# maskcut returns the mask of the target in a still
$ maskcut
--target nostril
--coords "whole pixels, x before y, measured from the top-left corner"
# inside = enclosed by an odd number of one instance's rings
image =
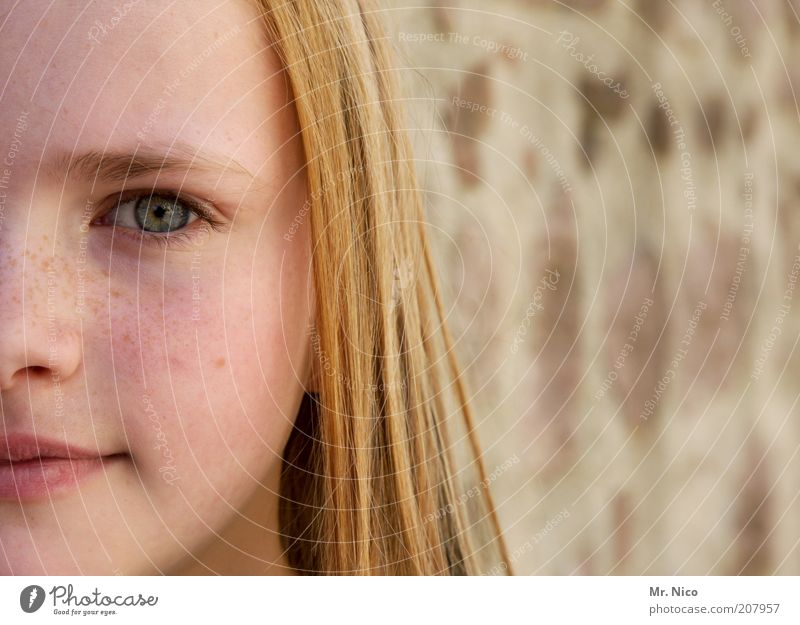
[[[16,371],[9,372],[4,370],[0,367],[0,391],[10,390],[17,383],[30,384],[50,381],[54,383],[60,382],[62,376],[57,368],[40,365],[30,365]]]
[[[49,317],[46,324],[39,316],[31,314],[0,319],[0,392],[10,391],[17,383],[45,384],[49,381],[56,383],[69,378],[79,369],[82,357],[81,333],[72,325],[51,324]],[[62,319],[53,317],[57,322]]]

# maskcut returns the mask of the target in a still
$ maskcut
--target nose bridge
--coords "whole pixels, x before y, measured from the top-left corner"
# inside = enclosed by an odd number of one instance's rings
[[[6,220],[5,227],[0,229],[0,311],[0,317],[16,316],[24,311],[29,315],[44,317],[63,316],[58,311],[65,307],[70,296],[70,264],[65,256],[64,246],[55,245],[51,231],[44,231],[31,221],[14,217]]]
[[[78,316],[75,311],[70,264],[48,234],[32,232],[28,227],[28,235],[8,230],[0,231],[0,324],[0,391],[12,387],[19,373],[25,371],[41,374],[48,369],[50,375],[65,379],[79,367],[81,353],[81,343]]]

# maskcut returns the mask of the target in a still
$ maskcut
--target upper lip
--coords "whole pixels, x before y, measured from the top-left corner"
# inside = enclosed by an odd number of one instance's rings
[[[66,444],[57,440],[28,434],[15,434],[4,436],[0,435],[0,462],[22,462],[42,458],[69,459],[82,459],[99,458],[104,455],[99,452],[76,446]]]

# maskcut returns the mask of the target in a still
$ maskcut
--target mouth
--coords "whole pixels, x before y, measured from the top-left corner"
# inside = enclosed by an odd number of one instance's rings
[[[75,489],[87,479],[112,465],[129,457],[128,453],[118,453],[106,454],[88,449],[69,445],[51,439],[25,434],[15,434],[0,438],[0,500],[20,501],[47,498],[56,494]]]

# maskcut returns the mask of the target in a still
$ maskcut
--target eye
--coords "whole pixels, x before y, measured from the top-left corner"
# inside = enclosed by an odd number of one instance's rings
[[[190,246],[202,243],[211,230],[218,232],[227,232],[228,222],[218,220],[215,216],[217,212],[211,203],[168,191],[148,190],[146,191],[127,191],[109,199],[112,207],[90,222],[94,225],[111,227],[113,231],[142,243],[150,243],[162,246]],[[198,220],[202,222],[191,228],[187,227]]]
[[[159,233],[163,234],[180,230],[197,219],[199,210],[196,204],[169,194],[157,193],[141,194],[126,199],[121,198],[117,205],[102,218],[103,225],[112,225],[127,228],[137,229],[145,233]]]

